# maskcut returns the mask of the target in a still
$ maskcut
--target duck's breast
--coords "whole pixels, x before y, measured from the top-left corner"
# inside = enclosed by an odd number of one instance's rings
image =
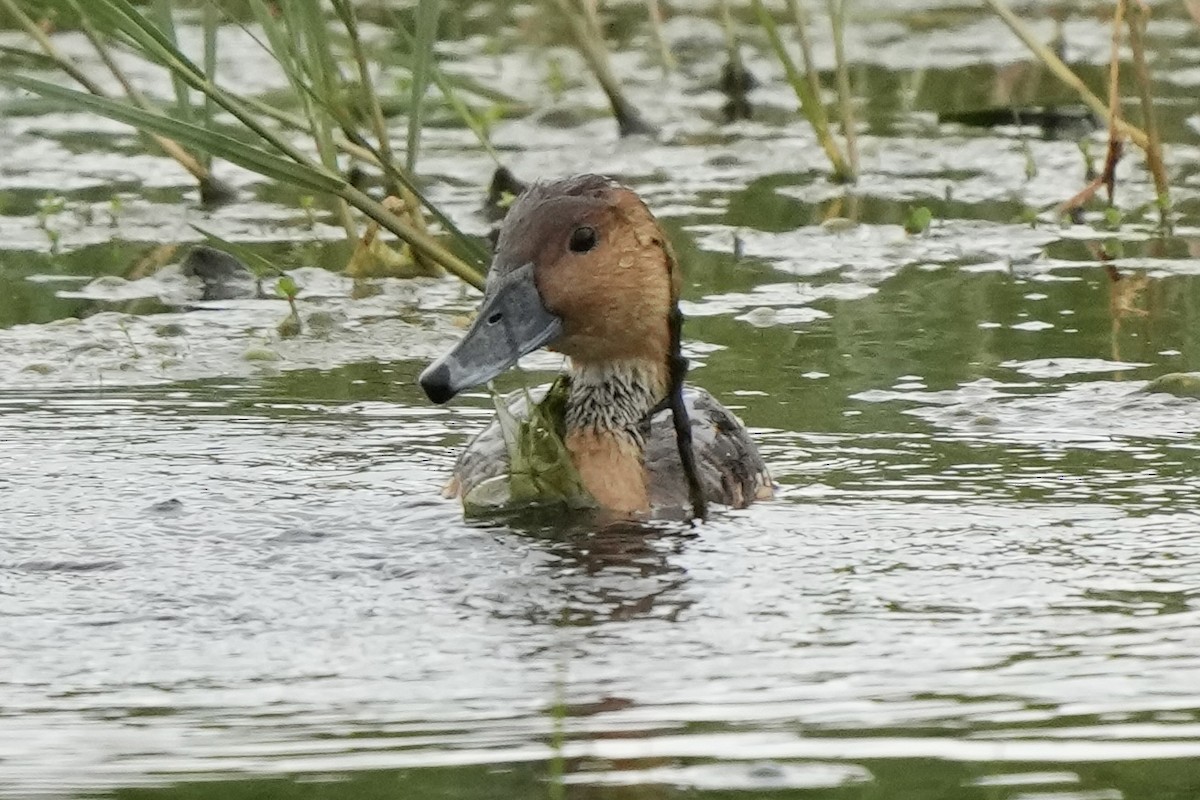
[[[740,508],[773,495],[773,485],[765,463],[744,424],[702,387],[688,386],[683,390],[690,421],[699,481],[709,502]],[[446,494],[463,498],[465,505],[476,507],[501,506],[509,501],[510,455],[499,420],[494,420],[463,448]],[[645,465],[653,509],[666,512],[689,508],[690,500],[682,464],[679,457],[671,411],[664,408],[642,423],[641,429],[645,442]],[[523,421],[528,415],[528,399],[538,403],[549,388],[547,384],[532,390],[514,392],[502,400],[513,418]]]

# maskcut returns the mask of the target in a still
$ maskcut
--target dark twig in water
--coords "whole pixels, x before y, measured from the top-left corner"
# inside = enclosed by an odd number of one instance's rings
[[[1125,2],[1118,2],[1114,15],[1113,31],[1110,58],[1109,81],[1109,120],[1119,120],[1121,113],[1120,90],[1120,53],[1121,33],[1124,20]],[[1112,205],[1115,197],[1115,168],[1123,153],[1123,139],[1116,125],[1110,122],[1105,167],[1101,174],[1105,185],[1109,204]]]
[[[1101,173],[1093,178],[1082,190],[1058,206],[1056,210],[1059,216],[1073,214],[1090,201],[1103,186],[1107,188],[1110,205],[1112,200],[1116,167],[1123,153],[1124,146],[1122,140],[1116,137],[1110,137],[1104,167]]]

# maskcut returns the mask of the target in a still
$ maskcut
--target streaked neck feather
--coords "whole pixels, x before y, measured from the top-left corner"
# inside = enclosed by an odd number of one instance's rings
[[[644,463],[644,443],[640,428],[642,421],[666,395],[666,367],[641,360],[572,365],[570,391],[566,414],[566,444],[585,487],[602,507],[620,513],[634,513],[649,510],[649,494]]]

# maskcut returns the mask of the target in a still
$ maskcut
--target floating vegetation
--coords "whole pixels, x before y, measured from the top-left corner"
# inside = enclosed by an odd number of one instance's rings
[[[509,490],[508,500],[515,504],[540,503],[563,503],[572,508],[591,507],[594,503],[584,487],[564,442],[566,405],[569,393],[569,382],[566,376],[560,376],[549,388],[540,401],[536,402],[526,393],[524,400],[530,411],[522,420],[514,416],[504,398],[493,394],[493,400],[501,430],[508,451],[510,467],[508,478]]]
[[[906,232],[912,235],[916,235],[924,233],[929,227],[933,219],[933,213],[927,206],[919,206],[914,208],[910,209],[904,223],[904,228]]]

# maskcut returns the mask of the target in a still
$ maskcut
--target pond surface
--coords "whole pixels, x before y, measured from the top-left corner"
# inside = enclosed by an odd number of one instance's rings
[[[213,212],[199,208],[187,178],[122,127],[2,95],[0,197],[0,797],[679,797],[1179,799],[1200,796],[1200,399],[1143,391],[1153,377],[1200,368],[1200,33],[1178,4],[1156,3],[1151,39],[1175,210],[1171,235],[1136,217],[1154,193],[1136,153],[1121,163],[1117,200],[1128,221],[1111,231],[1098,210],[1076,226],[1021,222],[1023,211],[1067,199],[1085,183],[1078,143],[1013,127],[989,130],[937,123],[937,114],[995,105],[1006,90],[1026,103],[1065,103],[1069,96],[1027,64],[1020,44],[995,20],[972,7],[930,1],[863,5],[846,41],[862,93],[864,175],[856,187],[835,186],[778,70],[754,35],[745,54],[762,83],[752,121],[720,123],[720,26],[684,5],[665,25],[681,69],[662,78],[637,4],[618,8],[616,67],[661,135],[619,140],[599,93],[569,49],[529,38],[528,10],[483,2],[450,13],[446,68],[496,82],[545,111],[496,123],[492,136],[505,164],[525,178],[591,170],[613,174],[638,189],[666,223],[684,264],[692,375],[753,427],[780,487],[779,498],[695,527],[597,528],[537,516],[469,522],[438,494],[459,447],[490,417],[485,394],[434,409],[413,384],[420,369],[453,341],[478,295],[452,280],[374,280],[369,292],[336,274],[347,254],[323,211],[310,220],[293,195],[225,166],[243,199]],[[159,246],[199,241],[193,222],[294,268],[308,333],[280,340],[283,300],[200,301],[169,271],[146,277],[138,262],[178,260]],[[430,194],[470,233],[487,233],[479,207],[493,162],[449,121],[427,129],[421,163]],[[1100,87],[1110,39],[1103,12],[1064,13],[1068,58]],[[222,39],[225,78],[266,93],[283,83],[234,27]],[[934,212],[929,231],[909,236],[901,224],[917,205]],[[542,382],[558,362],[538,356],[526,380]],[[82,38],[64,32],[61,45],[86,59]],[[571,76],[560,98],[547,75]]]

